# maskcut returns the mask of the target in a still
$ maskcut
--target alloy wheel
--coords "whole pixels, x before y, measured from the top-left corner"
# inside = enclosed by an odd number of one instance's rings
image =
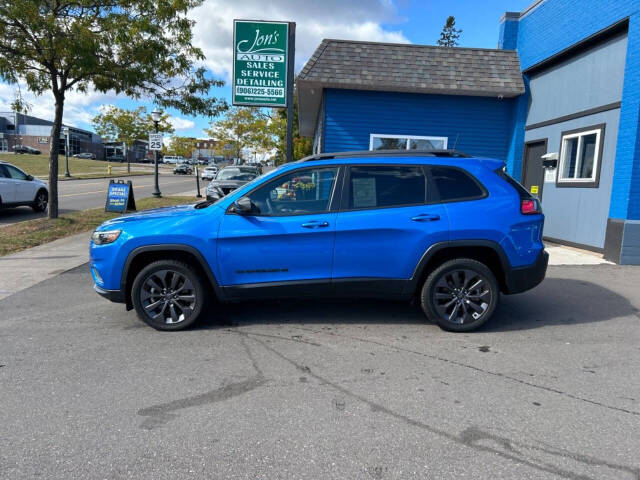
[[[440,317],[449,322],[461,325],[479,321],[490,306],[492,294],[489,281],[482,275],[475,271],[468,269],[457,269],[444,272],[437,281],[433,293],[433,306]]]
[[[183,322],[191,316],[196,306],[196,291],[191,281],[182,273],[172,270],[160,270],[149,275],[144,281],[139,295],[140,301],[146,315],[154,321],[161,321],[167,324],[175,324]]]
[[[38,194],[36,201],[37,208],[41,211],[45,211],[46,210],[48,201],[47,196],[44,192],[42,192]]]

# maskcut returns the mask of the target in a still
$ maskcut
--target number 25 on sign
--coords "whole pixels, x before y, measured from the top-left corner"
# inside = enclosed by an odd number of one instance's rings
[[[161,150],[163,145],[162,140],[162,134],[149,134],[149,150]]]

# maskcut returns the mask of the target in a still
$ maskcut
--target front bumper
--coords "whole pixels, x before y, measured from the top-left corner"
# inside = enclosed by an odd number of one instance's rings
[[[94,285],[94,290],[100,295],[108,300],[112,302],[119,303],[125,303],[126,301],[124,293],[120,290],[110,290],[104,289],[95,284]]]
[[[549,256],[545,250],[542,250],[533,264],[523,267],[513,268],[505,272],[506,294],[513,294],[520,293],[531,289],[541,283],[545,276],[548,264]]]

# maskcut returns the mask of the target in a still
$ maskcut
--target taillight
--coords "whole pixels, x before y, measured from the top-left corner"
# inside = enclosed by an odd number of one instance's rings
[[[538,199],[521,199],[521,213],[524,215],[538,214],[541,213],[540,205]]]

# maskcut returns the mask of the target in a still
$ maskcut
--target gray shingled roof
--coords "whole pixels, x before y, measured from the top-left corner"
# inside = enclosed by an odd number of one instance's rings
[[[304,67],[297,78],[300,113],[300,125],[303,135],[312,135],[314,129],[320,102],[315,96],[324,88],[354,89],[436,94],[515,97],[525,92],[518,56],[515,51],[495,49],[453,48],[420,45],[380,43],[324,39]]]

